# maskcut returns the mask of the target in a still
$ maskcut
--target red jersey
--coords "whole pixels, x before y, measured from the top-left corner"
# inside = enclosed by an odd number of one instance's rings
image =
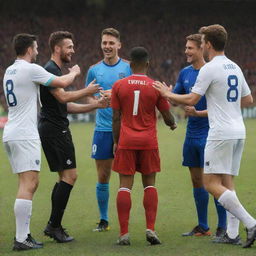
[[[152,84],[154,81],[145,75],[135,74],[117,81],[114,85],[112,89],[111,104],[112,108],[121,111],[121,124],[120,135],[118,145],[119,149],[137,149],[141,150],[154,149],[158,148],[156,125],[156,106],[159,111],[169,110],[169,104],[167,100],[161,96],[159,92],[153,88]]]

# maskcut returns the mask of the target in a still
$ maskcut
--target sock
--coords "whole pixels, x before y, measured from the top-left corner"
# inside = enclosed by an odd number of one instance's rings
[[[154,231],[154,227],[157,213],[158,201],[158,196],[157,189],[153,186],[149,186],[144,189],[144,196],[143,203],[145,211],[147,229],[150,229]]]
[[[61,223],[66,206],[67,205],[71,190],[72,190],[73,186],[63,181],[60,181],[59,185],[57,187],[55,193],[53,190],[52,210],[51,214],[50,219],[51,226],[55,228],[61,226]]]
[[[236,195],[236,194],[229,190],[226,190],[219,198],[218,200],[224,208],[232,214],[237,218],[249,229],[256,225],[256,221],[244,208],[241,204]]]
[[[200,188],[193,188],[193,192],[196,208],[197,209],[198,221],[199,226],[203,228],[204,230],[208,230],[209,229],[207,217],[208,211],[208,207],[209,195],[207,191],[202,187]]]
[[[217,199],[214,198],[214,200],[217,212],[218,218],[218,227],[225,229],[226,229],[227,225],[227,214],[225,208],[219,203]]]
[[[239,234],[239,226],[240,222],[238,218],[237,218],[229,212],[227,212],[227,232],[228,236],[232,239],[235,239]]]
[[[32,211],[32,202],[31,200],[21,199],[16,199],[15,202],[14,207],[14,211],[16,219],[16,240],[19,242],[24,242],[22,241],[26,240],[27,236],[30,232],[30,227],[29,229],[30,224],[30,220]]]
[[[238,219],[233,215],[229,212],[227,212],[227,232],[228,236],[232,239],[235,239],[239,234],[239,226],[240,222],[239,219]],[[234,191],[233,191],[231,192],[235,193],[236,196],[236,192]]]
[[[52,190],[51,197],[51,207],[52,205],[51,209],[53,209],[50,211],[53,211],[54,205],[54,199],[55,193],[59,184],[60,183],[56,182]],[[50,216],[49,223],[51,218]]]
[[[124,234],[128,233],[128,228],[129,220],[131,205],[131,191],[127,188],[120,188],[118,192],[116,202],[117,206],[118,216],[120,228],[120,236],[124,235]]]
[[[98,205],[100,213],[100,219],[102,219],[108,221],[108,211],[109,193],[109,184],[107,183],[97,183],[96,188],[96,195],[98,203]]]

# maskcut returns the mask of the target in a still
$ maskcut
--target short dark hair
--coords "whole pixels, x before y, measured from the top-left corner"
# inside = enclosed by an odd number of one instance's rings
[[[113,28],[106,28],[102,31],[101,36],[102,39],[103,35],[110,35],[116,38],[120,41],[120,35],[119,31]]]
[[[223,51],[225,48],[227,40],[228,37],[227,32],[224,27],[218,24],[213,24],[215,25],[205,26],[200,28],[199,33],[205,36],[204,37],[205,42],[210,42],[213,48],[217,51]]]
[[[186,37],[187,42],[189,40],[195,42],[198,48],[202,47],[201,46],[201,41],[202,35],[200,34],[192,34]]]
[[[140,47],[135,47],[131,49],[130,54],[131,62],[135,63],[136,64],[144,64],[148,62],[149,60],[149,54],[146,48],[139,46]]]
[[[32,46],[37,39],[38,38],[34,35],[23,33],[22,33],[14,36],[13,41],[14,48],[17,56],[23,56],[25,55],[28,48]]]
[[[55,46],[59,44],[62,40],[67,39],[71,39],[73,42],[74,38],[74,37],[72,33],[67,31],[58,31],[51,33],[51,35],[50,35],[48,43],[51,51],[53,54]]]

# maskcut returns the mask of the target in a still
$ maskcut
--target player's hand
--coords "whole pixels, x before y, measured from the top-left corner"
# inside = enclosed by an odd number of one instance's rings
[[[194,106],[185,106],[184,109],[186,116],[197,116],[197,112]]]
[[[162,83],[158,81],[154,81],[153,83],[153,87],[160,92],[160,94],[164,97],[168,97],[171,93],[172,89],[172,85],[168,86],[167,85],[165,82]]]
[[[95,79],[91,82],[90,82],[86,88],[88,95],[92,95],[101,91],[102,90],[102,86],[101,88],[100,85],[96,83],[96,79]]]
[[[177,124],[175,123],[171,125],[170,128],[171,130],[175,130],[177,128]]]
[[[81,71],[79,66],[77,65],[72,66],[74,67],[69,68],[70,74],[71,72],[75,73],[76,76],[80,75]]]
[[[98,108],[106,108],[110,106],[110,102],[109,98],[105,97],[102,97],[98,99]]]
[[[111,89],[107,90],[103,90],[101,91],[101,95],[102,97],[106,97],[110,100],[111,99],[111,95],[112,91]]]

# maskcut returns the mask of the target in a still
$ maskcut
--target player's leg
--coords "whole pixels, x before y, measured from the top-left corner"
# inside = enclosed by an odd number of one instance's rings
[[[97,171],[98,181],[96,185],[96,196],[98,204],[100,215],[100,221],[98,225],[94,231],[105,231],[109,230],[108,210],[109,194],[109,182],[110,178],[113,159],[113,141],[112,132],[101,132],[95,131],[92,146],[92,156],[95,160],[96,166]]]
[[[195,139],[186,137],[183,147],[183,166],[188,166],[190,173],[192,183],[193,187],[193,195],[198,217],[198,225],[192,229],[193,230],[182,234],[182,236],[205,236],[211,235],[209,229],[207,216],[208,214],[208,205],[209,197],[208,193],[205,189],[203,183],[203,176],[204,154],[204,150],[206,139]]]
[[[241,243],[241,239],[239,235],[239,225],[240,221],[234,215],[227,211],[227,229],[224,235],[222,236],[215,237],[212,241],[212,242],[217,243],[222,243],[229,244],[240,245]],[[233,183],[234,176],[232,175],[223,175],[222,182],[223,186],[224,186],[228,189],[234,193],[235,193],[234,186],[234,181]]]
[[[65,209],[69,199],[70,194],[77,178],[76,164],[75,151],[72,139],[71,133],[67,132],[59,136],[53,137],[41,137],[42,144],[51,172],[58,172],[59,180],[54,186],[51,194],[52,206],[50,217],[47,225],[44,231],[45,235],[49,236],[53,238],[58,242],[63,243],[72,241],[73,237],[69,236],[62,227],[61,223]]]
[[[240,162],[243,150],[244,140],[228,140],[226,141],[212,141],[209,143],[207,143],[205,154],[206,163],[209,162],[209,165],[205,165],[205,173],[204,177],[205,185],[206,189],[220,202],[222,206],[238,219],[243,222],[247,229],[247,240],[244,247],[250,247],[256,239],[256,220],[247,212],[239,201],[235,193],[231,190],[224,186],[223,183],[226,185],[224,177],[226,177],[225,175],[233,176],[237,176],[239,172]],[[228,177],[230,189],[234,188],[233,179]],[[213,150],[216,153],[212,154]]]
[[[119,174],[120,184],[117,196],[116,201],[120,230],[120,234],[119,239],[117,243],[120,245],[128,245],[130,244],[129,239],[129,233],[128,229],[129,223],[130,211],[132,202],[131,201],[131,190],[133,185],[134,175],[127,175]]]
[[[18,174],[18,190],[16,198],[14,205],[14,211],[16,222],[16,236],[14,242],[13,250],[23,250],[43,248],[43,244],[34,240],[30,233],[30,220],[32,213],[32,202],[33,196],[37,188],[39,181],[38,174],[40,169],[41,155],[41,147],[40,140],[32,140],[30,141],[11,141],[4,144],[12,167],[13,173]]]
[[[120,228],[120,234],[119,238],[117,242],[118,245],[130,245],[130,242],[128,230],[130,211],[132,202],[131,201],[131,191],[133,184],[134,176],[136,167],[135,162],[136,164],[136,151],[133,150],[117,149],[115,154],[115,158],[113,164],[113,171],[118,172],[119,176],[120,183],[119,188],[117,195],[116,202],[119,222]]]
[[[144,189],[144,193],[143,204],[145,210],[146,224],[146,238],[148,242],[152,245],[162,244],[155,231],[155,225],[157,213],[158,203],[158,194],[157,190],[155,186],[156,173],[160,171],[160,161],[159,154],[158,150],[142,150],[137,153],[138,160],[136,169],[142,174],[142,181]]]

